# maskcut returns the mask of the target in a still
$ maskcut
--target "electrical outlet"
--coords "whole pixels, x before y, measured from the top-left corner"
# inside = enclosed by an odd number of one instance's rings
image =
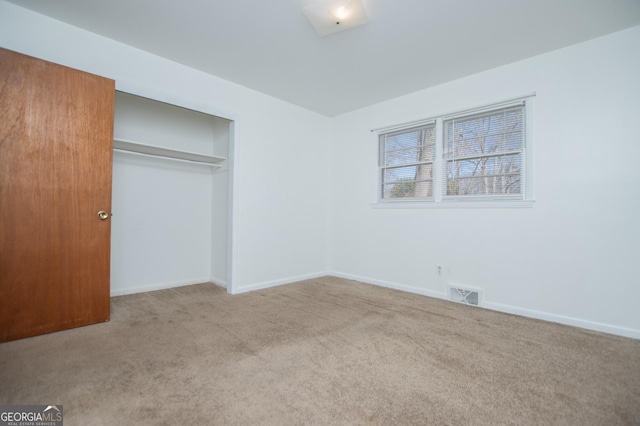
[[[443,274],[443,266],[441,265],[436,265],[436,273],[438,276],[442,276]]]

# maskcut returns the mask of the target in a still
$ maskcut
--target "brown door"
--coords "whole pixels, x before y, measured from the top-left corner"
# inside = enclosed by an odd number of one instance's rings
[[[6,341],[109,320],[110,274],[110,217],[102,220],[97,216],[100,211],[111,212],[112,146],[115,85],[111,80],[6,50],[0,48],[0,341]]]

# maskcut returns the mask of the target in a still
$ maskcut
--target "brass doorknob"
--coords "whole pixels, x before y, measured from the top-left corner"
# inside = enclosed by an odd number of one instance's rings
[[[109,214],[107,212],[103,211],[99,211],[97,215],[100,220],[106,220],[109,216]]]

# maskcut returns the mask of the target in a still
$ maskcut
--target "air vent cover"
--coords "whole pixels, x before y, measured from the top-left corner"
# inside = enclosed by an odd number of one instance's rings
[[[450,301],[476,306],[480,306],[481,291],[476,289],[464,288],[457,286],[448,286],[448,296]]]

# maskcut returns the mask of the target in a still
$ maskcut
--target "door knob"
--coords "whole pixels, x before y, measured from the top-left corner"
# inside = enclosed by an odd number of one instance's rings
[[[97,215],[100,220],[106,220],[109,216],[109,214],[107,212],[103,211],[99,211]]]

